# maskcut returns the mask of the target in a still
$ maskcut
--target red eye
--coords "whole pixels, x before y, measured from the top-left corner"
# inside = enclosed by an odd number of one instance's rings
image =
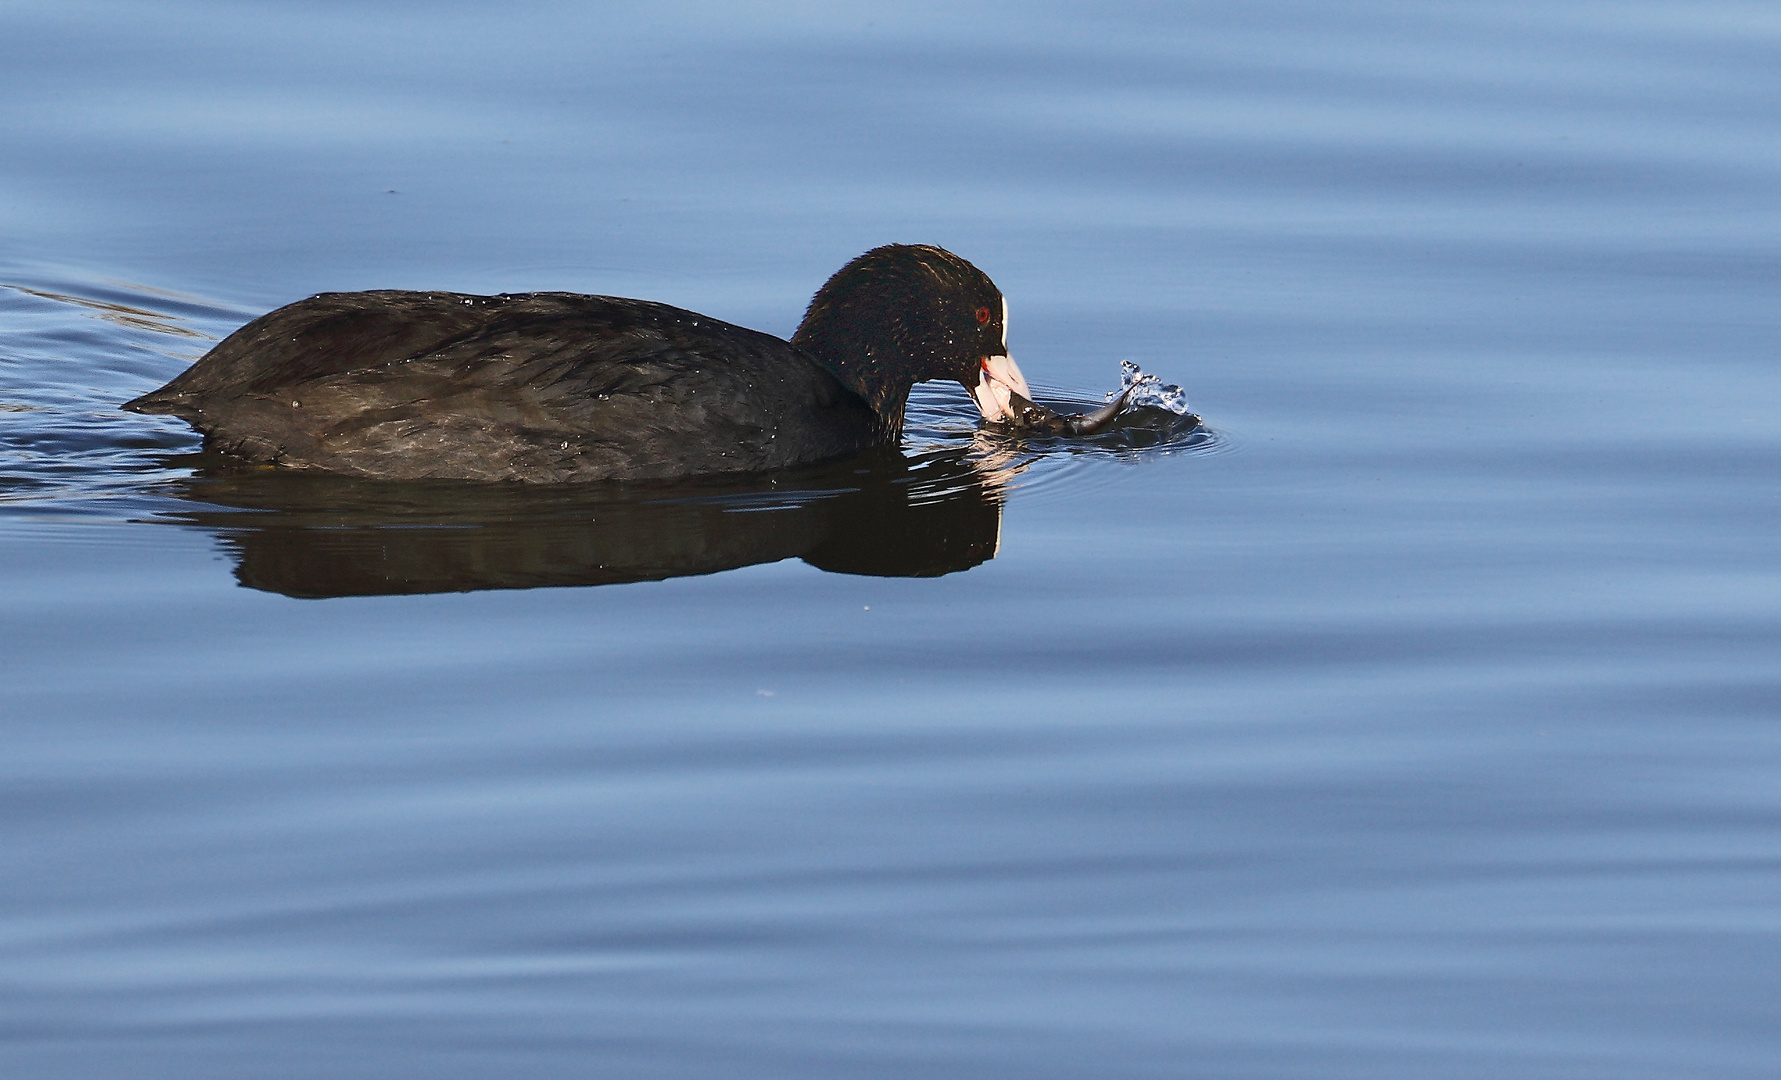
[[[979,307],[975,313],[976,320],[980,323],[987,324],[992,316],[989,307]]]

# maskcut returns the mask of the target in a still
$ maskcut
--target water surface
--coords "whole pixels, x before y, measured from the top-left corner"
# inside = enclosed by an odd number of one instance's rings
[[[1781,24],[1767,5],[1227,5],[659,8],[634,16],[570,7],[128,4],[15,4],[0,16],[0,541],[0,1056],[8,1076],[1769,1077],[1781,1052],[1781,812],[1778,326]],[[1094,400],[1128,359],[1188,389],[1207,437],[1162,447],[1009,444],[975,431],[959,390],[920,395],[904,452],[767,481],[628,492],[400,489],[228,468],[177,421],[117,412],[260,311],[325,288],[574,289],[662,300],[784,335],[827,273],[887,241],[940,243],[981,265],[1010,296],[1014,355],[1053,399]]]

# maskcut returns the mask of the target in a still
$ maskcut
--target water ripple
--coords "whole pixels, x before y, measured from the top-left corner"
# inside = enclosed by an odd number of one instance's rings
[[[103,281],[33,280],[22,284],[17,278],[0,286],[0,319],[7,329],[0,343],[0,502],[10,510],[63,515],[117,517],[133,511],[118,500],[141,493],[144,484],[181,474],[167,457],[197,449],[199,438],[186,426],[170,419],[140,420],[120,412],[118,404],[167,380],[203,352],[207,344],[242,322],[242,314],[221,304],[145,286]]]
[[[1104,468],[1109,462],[1129,465],[1173,455],[1201,456],[1227,453],[1236,448],[1227,432],[1162,409],[1146,407],[1127,411],[1100,433],[1083,437],[1012,432],[980,426],[976,409],[963,394],[948,385],[928,384],[916,388],[910,399],[906,439],[912,448],[931,450],[966,447],[981,470],[999,477],[1006,489],[1020,488],[1024,497],[1039,493],[1048,498],[1082,489],[1084,471]],[[1038,384],[1033,389],[1037,402],[1063,414],[1089,412],[1106,404],[1090,393]]]

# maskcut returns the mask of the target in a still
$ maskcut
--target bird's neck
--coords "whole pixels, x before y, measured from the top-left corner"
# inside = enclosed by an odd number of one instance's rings
[[[873,345],[859,345],[860,336],[819,322],[814,327],[807,321],[790,340],[792,344],[805,352],[836,376],[843,385],[866,401],[877,415],[884,440],[892,443],[901,437],[907,400],[914,381],[908,374],[911,365],[894,342],[883,342]]]

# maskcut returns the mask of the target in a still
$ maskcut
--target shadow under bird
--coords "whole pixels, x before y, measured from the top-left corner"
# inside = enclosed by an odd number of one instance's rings
[[[176,415],[204,434],[207,448],[250,461],[384,479],[443,478],[548,482],[643,480],[800,466],[900,442],[909,390],[917,381],[952,380],[965,387],[987,421],[1033,430],[1085,435],[1112,421],[1124,398],[1087,417],[1061,417],[1036,403],[1006,344],[1007,303],[990,278],[966,260],[935,246],[888,244],[851,260],[817,292],[791,341],[648,300],[553,292],[489,296],[391,290],[323,294],[280,308],[243,326],[169,384],[123,405],[133,412]]]

